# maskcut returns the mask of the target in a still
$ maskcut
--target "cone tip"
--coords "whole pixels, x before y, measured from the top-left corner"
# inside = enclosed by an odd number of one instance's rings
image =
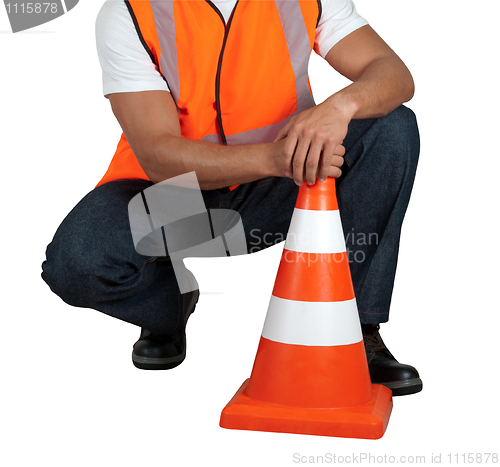
[[[334,178],[329,177],[323,182],[318,181],[313,185],[302,184],[300,188],[296,204],[296,208],[308,210],[338,210],[338,206],[336,194],[336,183]]]

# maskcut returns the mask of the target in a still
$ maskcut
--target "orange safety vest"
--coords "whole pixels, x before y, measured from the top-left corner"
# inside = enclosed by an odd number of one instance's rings
[[[141,41],[167,84],[177,108],[182,136],[191,139],[230,145],[272,142],[291,117],[315,105],[308,77],[308,64],[315,37],[315,31],[321,15],[321,0],[238,0],[227,23],[218,9],[210,0],[131,0],[126,2]],[[109,181],[121,179],[149,179],[141,167],[123,133],[117,149],[106,173],[97,186]]]

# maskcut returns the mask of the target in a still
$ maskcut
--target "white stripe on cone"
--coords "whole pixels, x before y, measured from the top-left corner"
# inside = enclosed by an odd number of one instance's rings
[[[306,210],[295,208],[284,248],[293,251],[308,253],[338,253],[347,251],[339,212],[338,210],[325,211],[313,210]]]
[[[362,341],[362,335],[355,298],[350,300],[333,302],[308,302],[284,299],[272,296],[262,332],[262,337],[279,343],[309,346],[333,346],[354,344]]]

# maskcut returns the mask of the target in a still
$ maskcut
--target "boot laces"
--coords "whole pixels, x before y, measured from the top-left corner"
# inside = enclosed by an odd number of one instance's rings
[[[389,350],[383,341],[379,333],[380,325],[362,325],[362,329],[364,342],[367,349],[370,353],[381,353]]]

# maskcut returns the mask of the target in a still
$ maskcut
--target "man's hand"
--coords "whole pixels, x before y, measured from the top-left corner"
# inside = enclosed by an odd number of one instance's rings
[[[342,145],[350,120],[354,118],[371,118],[383,116],[413,96],[413,81],[411,75],[401,60],[369,26],[363,26],[338,42],[325,57],[329,64],[353,83],[331,96],[322,103],[293,117],[277,136],[275,142],[227,146],[192,140],[182,137],[176,107],[168,91],[147,91],[111,94],[109,98],[114,112],[137,159],[147,176],[155,183],[190,171],[196,171],[200,187],[204,190],[215,189],[253,181],[269,176],[292,177],[299,186],[305,181],[312,185],[317,179],[340,176],[345,150]]]
[[[342,144],[347,132],[348,124],[351,118],[346,108],[336,108],[330,100],[325,102],[303,112],[292,118],[278,134],[274,142],[285,139],[282,154],[278,164],[282,164],[284,176],[293,178],[298,187],[305,181],[310,185],[314,184],[317,178],[322,182],[328,177],[339,177],[341,173],[341,167],[344,161],[345,149]]]
[[[261,143],[244,145],[226,146],[186,138],[182,136],[176,107],[169,92],[160,90],[109,94],[109,99],[114,113],[139,163],[150,180],[156,183],[188,172],[195,171],[201,190],[210,190],[253,181],[272,175],[277,169],[272,163],[281,149],[279,143]]]
[[[308,184],[313,184],[318,177],[322,181],[328,176],[338,177],[341,173],[340,169],[345,151],[342,145],[351,119],[372,118],[382,117],[413,97],[414,88],[413,80],[410,73],[402,61],[388,45],[382,40],[370,26],[366,25],[348,35],[331,48],[325,58],[328,63],[341,74],[351,80],[351,84],[328,98],[324,102],[293,117],[279,133],[275,141],[284,140],[282,153],[276,162],[278,175],[293,177],[297,185],[301,185],[305,179]]]

